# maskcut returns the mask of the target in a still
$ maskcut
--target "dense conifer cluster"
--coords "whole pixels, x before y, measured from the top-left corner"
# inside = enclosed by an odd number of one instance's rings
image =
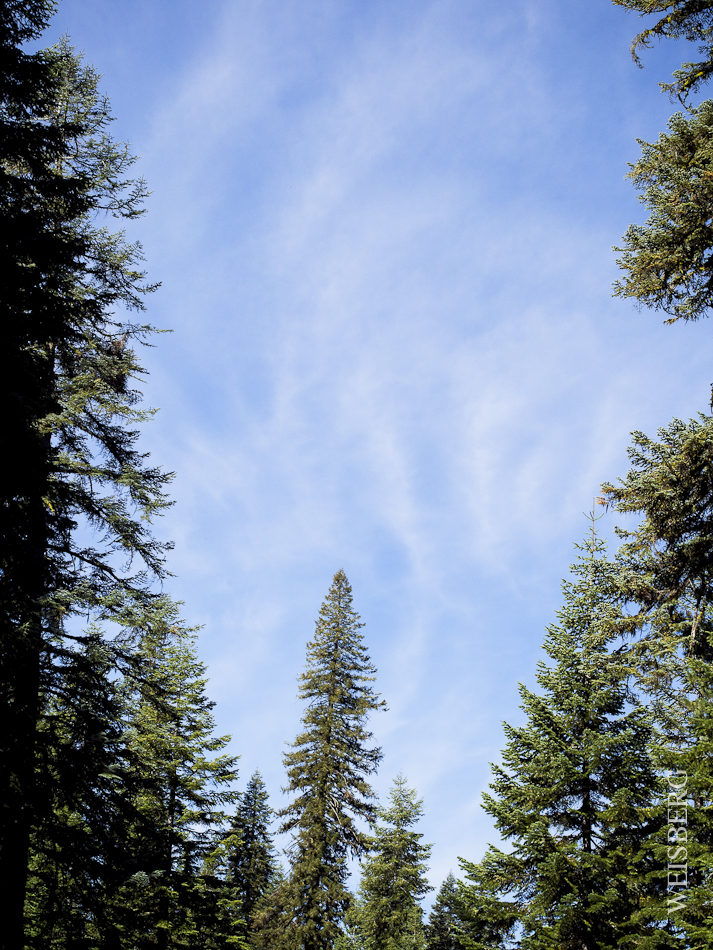
[[[225,751],[230,738],[218,736],[194,635],[159,582],[167,579],[166,549],[151,533],[151,521],[170,504],[165,493],[170,477],[137,450],[137,427],[152,414],[140,406],[142,369],[135,350],[155,329],[134,319],[152,288],[140,269],[141,247],[99,222],[100,215],[129,220],[141,215],[144,181],[130,178],[131,151],[108,135],[109,109],[95,74],[66,42],[31,54],[53,11],[52,0],[10,0],[0,5],[0,216],[4,263],[0,296],[2,447],[6,465],[0,487],[0,938],[2,950],[140,950],[144,948],[261,948],[265,950],[582,950],[707,947],[713,936],[713,415],[671,423],[654,438],[634,433],[627,476],[602,488],[601,504],[640,519],[611,557],[596,532],[596,511],[563,590],[563,604],[547,633],[535,691],[521,685],[523,725],[505,728],[506,743],[483,804],[502,840],[478,860],[461,858],[461,881],[449,873],[424,921],[430,848],[416,829],[423,805],[402,775],[396,778],[386,805],[380,807],[370,784],[382,758],[369,718],[383,707],[346,574],[337,571],[320,611],[300,685],[302,728],[285,757],[289,803],[275,814],[259,771],[238,791],[237,759]],[[683,65],[666,88],[685,104],[655,144],[645,143],[631,174],[651,214],[646,225],[628,228],[620,264],[625,275],[614,291],[680,320],[708,316],[713,302],[713,101],[687,108],[686,101],[713,73],[713,0],[613,0],[655,20],[633,39],[635,56],[656,37],[698,41],[704,59]],[[272,841],[276,830],[289,837],[284,865]],[[349,887],[352,860],[359,861],[359,886]]]

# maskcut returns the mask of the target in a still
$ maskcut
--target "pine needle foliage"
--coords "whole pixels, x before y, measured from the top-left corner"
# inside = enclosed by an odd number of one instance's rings
[[[464,943],[475,950],[518,943],[524,950],[555,949],[613,950],[642,932],[643,922],[636,917],[641,901],[661,896],[665,883],[665,866],[651,882],[647,873],[658,870],[642,863],[640,852],[657,828],[651,824],[649,810],[660,798],[660,783],[649,753],[652,731],[648,712],[632,701],[626,683],[632,671],[625,652],[610,647],[618,632],[618,607],[610,592],[614,567],[606,560],[604,543],[598,538],[593,527],[572,570],[573,580],[564,583],[564,606],[558,613],[558,623],[549,627],[544,647],[551,663],[538,665],[539,694],[520,687],[525,725],[505,728],[507,740],[500,765],[493,767],[492,793],[484,795],[484,805],[511,851],[490,846],[481,864],[462,862],[468,881],[463,885],[461,906],[468,928]]]
[[[658,432],[658,440],[635,431],[628,453],[632,468],[618,484],[606,483],[602,486],[604,499],[615,511],[639,516],[641,520],[634,530],[618,532],[623,542],[618,553],[616,583],[621,604],[631,606],[631,615],[624,623],[632,635],[637,635],[649,653],[649,660],[642,670],[655,678],[647,682],[647,692],[656,694],[657,650],[667,654],[680,648],[687,655],[713,660],[710,641],[713,630],[710,607],[713,597],[713,417],[701,414],[696,420],[674,420]]]
[[[128,842],[132,814],[128,799],[132,785],[131,761],[123,741],[124,705],[119,682],[113,675],[115,658],[97,629],[89,630],[82,645],[65,655],[62,693],[51,697],[42,721],[42,731],[51,733],[41,745],[43,756],[38,767],[44,794],[52,801],[51,814],[32,832],[25,937],[26,948],[61,950],[91,942],[92,935],[102,933],[111,947],[112,928],[107,921],[107,906],[122,883],[128,859]]]
[[[708,81],[713,71],[713,2],[709,0],[612,0],[615,4],[637,13],[642,17],[653,16],[657,21],[634,37],[631,46],[632,55],[636,63],[640,65],[639,53],[643,49],[651,47],[654,40],[668,39],[681,40],[699,43],[699,52],[705,57],[697,62],[686,62],[673,75],[674,83],[662,83],[662,88],[670,94],[683,100],[700,89],[701,85]]]
[[[372,687],[376,672],[362,639],[360,617],[352,608],[352,591],[344,571],[337,572],[320,611],[313,640],[308,643],[306,671],[300,676],[300,696],[307,704],[302,720],[304,728],[284,758],[288,779],[286,792],[297,794],[294,800],[278,814],[284,819],[280,831],[291,833],[290,860],[290,905],[284,929],[295,930],[302,950],[331,950],[350,900],[346,885],[349,857],[360,857],[369,847],[369,838],[356,822],[372,823],[375,817],[374,794],[366,778],[375,772],[382,757],[381,749],[370,744],[373,735],[366,729],[369,714],[385,706]]]
[[[248,938],[249,946],[255,950],[301,950],[301,937],[299,929],[293,919],[294,900],[290,880],[284,876],[282,869],[278,866],[268,892],[255,909]]]
[[[150,580],[163,574],[163,547],[151,537],[149,521],[166,506],[164,473],[149,467],[135,447],[136,432],[130,427],[147,416],[136,408],[139,397],[127,383],[141,371],[129,344],[149,330],[114,317],[113,308],[140,308],[142,295],[151,289],[135,265],[141,249],[96,224],[96,213],[136,216],[145,188],[125,177],[132,160],[125,149],[113,147],[105,129],[110,118],[106,102],[96,92],[96,75],[83,68],[67,43],[30,55],[22,45],[39,37],[55,7],[53,3],[11,2],[0,7],[0,232],[5,240],[3,281],[0,290],[0,348],[4,361],[0,389],[5,421],[0,434],[0,452],[13,460],[0,481],[0,886],[7,908],[4,934],[7,947],[22,947],[24,899],[32,829],[49,826],[53,797],[40,771],[53,755],[46,745],[55,734],[42,723],[52,695],[62,693],[66,652],[77,639],[66,624],[71,615],[122,616],[151,604]],[[139,570],[128,570],[121,561],[134,561]]]
[[[681,319],[691,321],[709,315],[713,301],[713,228],[709,211],[713,198],[713,100],[708,100],[689,110],[688,116],[678,112],[669,120],[668,131],[652,144],[638,139],[642,152],[641,158],[632,166],[628,176],[641,193],[640,198],[651,214],[645,225],[631,225],[625,233],[621,257],[616,261],[627,276],[614,284],[615,296],[632,298],[638,303],[667,314],[669,324]]]
[[[669,676],[676,670],[675,689],[667,696],[660,692],[652,698],[657,720],[657,741],[652,751],[657,768],[667,780],[655,812],[658,822],[664,824],[664,831],[651,836],[646,852],[648,862],[665,871],[671,868],[670,881],[683,883],[686,887],[670,886],[657,902],[642,907],[639,916],[643,923],[642,936],[636,944],[644,949],[667,947],[679,949],[709,945],[711,933],[711,904],[713,896],[713,669],[708,661],[693,657],[685,657],[680,652],[666,656]],[[651,933],[651,923],[656,923],[659,928]]]
[[[84,641],[70,618],[113,619],[128,633],[151,609],[156,597],[151,584],[165,576],[165,546],[154,538],[150,522],[168,506],[165,489],[169,476],[150,464],[136,446],[137,426],[152,414],[139,407],[140,393],[133,387],[143,372],[133,349],[152,329],[127,317],[143,307],[143,296],[152,289],[140,268],[141,249],[120,231],[112,233],[98,216],[138,217],[146,190],[142,180],[128,177],[133,160],[126,146],[115,144],[106,130],[111,119],[107,100],[99,94],[97,73],[83,65],[67,42],[38,53],[28,54],[22,44],[40,38],[55,4],[29,1],[0,4],[0,232],[5,240],[3,281],[0,290],[0,396],[6,420],[0,433],[0,452],[13,460],[0,482],[0,889],[7,908],[4,937],[7,948],[22,948],[24,896],[31,838],[37,828],[51,826],[54,798],[42,776],[43,763],[52,761],[55,732],[42,721],[64,689],[68,652]]]

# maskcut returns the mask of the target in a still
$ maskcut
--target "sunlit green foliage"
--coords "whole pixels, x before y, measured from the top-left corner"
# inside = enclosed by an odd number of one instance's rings
[[[669,120],[669,131],[652,143],[640,141],[642,156],[632,167],[629,177],[633,180],[650,215],[645,225],[631,225],[626,232],[618,264],[627,276],[615,284],[615,295],[632,298],[638,302],[668,315],[668,324],[680,319],[695,320],[710,313],[713,302],[713,219],[711,212],[713,197],[713,100],[708,100],[685,115],[679,112]]]
[[[616,4],[637,13],[642,17],[651,16],[656,20],[634,37],[630,48],[635,60],[639,64],[639,51],[651,46],[654,40],[667,39],[682,39],[699,44],[699,51],[703,57],[701,61],[684,63],[679,70],[674,71],[674,83],[662,83],[662,87],[671,94],[684,98],[698,90],[703,83],[707,82],[713,71],[713,2],[709,0],[612,0]]]

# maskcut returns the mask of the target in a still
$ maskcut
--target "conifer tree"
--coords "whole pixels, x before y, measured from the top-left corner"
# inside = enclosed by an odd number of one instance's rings
[[[244,792],[239,796],[238,805],[231,829],[233,843],[228,852],[226,860],[228,882],[236,889],[242,914],[249,928],[254,925],[256,912],[275,885],[277,866],[270,830],[273,812],[268,803],[268,794],[260,772],[255,770]]]
[[[5,241],[5,270],[0,295],[0,350],[4,361],[0,389],[5,421],[0,434],[2,457],[13,459],[0,485],[0,888],[6,909],[1,941],[8,950],[22,948],[24,899],[32,829],[46,827],[53,813],[53,797],[40,769],[52,758],[53,730],[42,725],[52,695],[61,695],[66,669],[62,658],[73,641],[67,621],[74,615],[117,620],[128,630],[153,607],[152,581],[163,576],[164,546],[151,537],[150,521],[167,505],[164,490],[167,478],[137,451],[135,426],[147,417],[131,384],[143,372],[131,347],[152,329],[115,314],[143,308],[142,295],[150,289],[137,265],[141,248],[96,222],[99,212],[130,219],[141,213],[144,184],[126,177],[133,160],[125,146],[115,144],[105,131],[110,118],[107,101],[98,94],[96,73],[82,65],[67,44],[31,55],[23,44],[40,36],[54,7],[52,3],[13,0],[0,6],[0,231]]]
[[[687,105],[687,98],[708,82],[713,72],[713,0],[612,0],[615,4],[655,20],[633,38],[631,49],[635,62],[640,65],[639,53],[658,39],[686,40],[698,43],[703,60],[684,63],[674,74],[672,83],[661,83],[662,88],[681,101],[689,115],[678,113],[669,121],[669,134],[662,134],[654,144],[639,140],[643,155],[629,173],[651,215],[645,225],[630,225],[624,237],[623,255],[617,262],[626,276],[614,284],[615,295],[633,298],[637,303],[668,314],[667,324],[680,319],[696,320],[709,314],[711,305],[713,238],[707,209],[710,203],[711,119],[713,115],[713,104],[709,99],[692,108]]]
[[[666,869],[645,854],[648,842],[666,824],[651,818],[652,805],[660,800],[661,784],[650,756],[652,732],[648,714],[626,689],[631,670],[625,650],[610,648],[619,631],[619,610],[610,592],[615,568],[604,558],[605,546],[596,536],[593,522],[591,535],[572,569],[575,581],[564,583],[564,606],[558,613],[558,623],[549,628],[544,647],[553,664],[540,664],[536,678],[543,692],[536,694],[521,686],[525,725],[505,728],[507,739],[502,765],[493,767],[492,794],[484,795],[484,806],[512,851],[490,846],[481,864],[463,863],[469,883],[462,888],[461,911],[469,927],[464,943],[472,949],[507,945],[519,926],[521,947],[533,950],[548,948],[599,950],[614,948],[657,929],[658,922],[638,913],[642,901],[661,901],[666,885]]]
[[[356,821],[373,822],[375,814],[374,794],[366,779],[377,770],[382,750],[369,744],[372,737],[366,726],[368,714],[384,706],[371,686],[376,672],[364,646],[359,617],[352,607],[352,590],[342,569],[336,573],[318,619],[314,638],[307,646],[307,668],[300,678],[300,697],[308,704],[302,719],[304,727],[284,759],[288,777],[286,792],[296,793],[296,798],[279,813],[284,820],[280,830],[292,833],[288,911],[283,920],[282,933],[295,936],[301,950],[331,950],[350,900],[346,885],[349,856],[361,857],[368,846],[368,838]]]
[[[244,929],[236,888],[213,872],[214,866],[225,859],[221,846],[229,820],[225,810],[235,802],[236,758],[223,752],[229,738],[214,736],[213,704],[205,695],[205,666],[196,658],[194,635],[181,624],[177,606],[164,597],[162,617],[143,631],[136,664],[140,674],[127,684],[127,718],[124,738],[132,760],[134,825],[129,829],[130,859],[123,884],[116,894],[112,910],[118,929],[130,934],[136,946],[241,946]]]
[[[162,619],[144,631],[139,654],[132,657],[123,681],[116,678],[110,650],[96,631],[90,648],[101,654],[73,660],[75,670],[65,674],[66,694],[54,703],[44,720],[57,736],[47,747],[54,755],[43,771],[53,790],[53,815],[33,834],[26,938],[27,948],[122,947],[243,947],[244,927],[237,890],[213,871],[225,857],[222,846],[227,818],[222,809],[233,803],[234,758],[220,753],[227,740],[213,737],[212,704],[205,697],[203,667],[196,659],[191,634],[181,626],[176,605],[164,597]],[[99,678],[101,655],[105,676]]]
[[[294,898],[290,880],[284,875],[282,868],[278,865],[273,877],[269,891],[255,908],[248,937],[249,946],[255,950],[301,950],[301,938],[297,923],[293,918]]]
[[[366,950],[366,940],[362,925],[363,921],[363,905],[358,893],[351,898],[345,915],[341,933],[335,941],[334,950]]]
[[[48,167],[62,154],[63,144],[58,130],[45,120],[58,87],[52,58],[44,53],[28,54],[23,45],[37,38],[46,26],[53,7],[42,1],[33,3],[10,3],[0,6],[0,231],[2,235],[4,271],[0,289],[0,351],[4,363],[0,375],[0,397],[5,412],[0,432],[2,458],[11,459],[0,483],[0,745],[0,892],[7,910],[0,945],[19,950],[23,937],[23,911],[36,777],[36,732],[39,707],[40,660],[43,635],[40,605],[49,584],[50,566],[43,556],[49,535],[45,505],[50,479],[45,435],[38,430],[37,420],[53,410],[45,352],[40,348],[56,328],[45,287],[61,286],[67,256],[72,254],[61,228],[62,215],[80,215],[85,207],[82,183],[56,181]]]
[[[677,419],[659,431],[658,441],[636,432],[629,452],[632,468],[618,485],[604,484],[606,502],[616,510],[641,516],[633,531],[619,531],[623,541],[617,557],[617,583],[619,601],[630,609],[625,623],[634,640],[632,655],[657,727],[654,757],[661,773],[685,775],[687,825],[669,841],[664,837],[652,838],[648,849],[657,866],[665,868],[679,844],[685,849],[677,854],[688,867],[685,894],[674,887],[656,911],[670,946],[696,945],[710,938],[709,908],[713,887],[710,856],[713,851],[711,744],[713,737],[713,589],[710,566],[713,553],[713,420],[707,414],[685,423]],[[666,794],[658,811],[666,822]]]
[[[462,941],[463,932],[458,910],[458,886],[454,875],[450,871],[440,888],[430,913],[426,927],[426,944],[427,950],[463,950],[465,945]]]
[[[359,892],[359,911],[358,924],[366,950],[405,950],[425,947],[425,934],[422,922],[422,911],[419,901],[431,888],[426,878],[427,864],[432,845],[421,844],[422,835],[412,829],[423,813],[422,803],[408,786],[404,777],[400,774],[395,780],[389,796],[390,805],[377,811],[380,821],[371,845],[371,854],[364,863]]]

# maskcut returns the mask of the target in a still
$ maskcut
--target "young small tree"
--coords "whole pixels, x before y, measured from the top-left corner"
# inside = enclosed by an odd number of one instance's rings
[[[369,745],[372,738],[366,724],[370,713],[384,706],[371,686],[376,672],[364,646],[359,617],[352,607],[352,591],[344,571],[337,571],[318,618],[314,639],[307,646],[307,668],[300,678],[300,697],[308,704],[303,717],[304,729],[284,758],[288,777],[286,792],[296,793],[296,799],[279,813],[284,820],[280,830],[292,833],[288,911],[283,920],[283,933],[295,934],[302,950],[331,950],[349,902],[347,857],[361,857],[369,846],[369,839],[356,822],[372,823],[375,816],[374,794],[366,779],[375,772],[382,755],[380,748]]]
[[[661,820],[651,820],[651,810],[660,800],[662,786],[650,754],[652,731],[649,713],[635,702],[626,684],[633,671],[626,651],[610,649],[619,629],[619,611],[610,589],[617,570],[604,558],[605,546],[592,531],[573,569],[574,581],[564,583],[565,605],[558,613],[559,623],[549,628],[544,647],[553,664],[539,666],[537,679],[542,691],[539,695],[520,687],[526,721],[521,727],[505,726],[507,739],[502,766],[493,767],[492,794],[484,795],[484,807],[511,848],[509,853],[491,846],[479,865],[462,862],[470,883],[462,887],[462,911],[470,929],[464,945],[474,948],[506,946],[519,925],[521,947],[535,950],[556,947],[566,950],[612,950],[658,926],[657,922],[638,914],[641,902],[662,901],[666,884],[666,869],[646,853],[651,836],[661,831]]]
[[[427,862],[432,846],[421,844],[422,835],[412,828],[423,814],[422,801],[417,800],[415,792],[407,786],[405,777],[398,775],[389,796],[390,806],[377,811],[380,821],[371,845],[371,854],[364,864],[359,892],[359,925],[366,950],[406,950],[426,947],[420,900],[431,888],[426,878]]]
[[[249,928],[253,925],[256,910],[274,887],[277,865],[270,830],[273,812],[268,803],[268,794],[260,772],[256,771],[252,776],[244,792],[240,795],[236,812],[231,829],[232,844],[226,857],[227,879],[236,890],[240,903],[241,913]]]
[[[461,923],[458,913],[458,884],[452,872],[447,875],[438,893],[429,916],[426,928],[426,944],[427,950],[464,950],[465,945],[462,941],[463,932]]]

